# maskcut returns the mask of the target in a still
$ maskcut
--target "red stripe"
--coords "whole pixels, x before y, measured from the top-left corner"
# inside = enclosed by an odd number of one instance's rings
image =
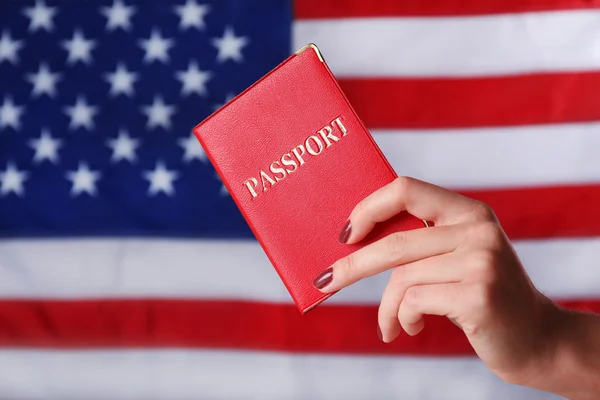
[[[587,72],[525,75],[501,77],[413,79],[392,78],[388,79],[339,79],[340,84],[357,113],[369,128],[447,128],[541,124],[590,121],[600,120],[600,72]]]
[[[462,332],[445,318],[429,317],[424,331],[415,337],[402,334],[393,344],[385,344],[379,341],[376,334],[377,306],[345,306],[322,305],[304,316],[300,315],[293,305],[285,305],[216,301],[154,300],[104,300],[96,301],[0,301],[0,347],[91,348],[182,347],[199,348],[244,349],[268,351],[343,353],[444,355],[470,355],[474,352]],[[565,303],[568,307],[600,312],[600,300]]]
[[[476,191],[461,191],[462,194],[484,202],[490,205],[494,210],[508,236],[512,239],[529,239],[563,237],[583,237],[600,236],[600,206],[600,185],[574,186],[528,188]]]
[[[294,7],[294,14],[297,19],[340,18],[363,17],[429,16],[465,16],[491,14],[582,9],[600,8],[600,1],[596,0],[464,0],[429,0],[425,1],[417,0],[379,0],[375,1],[365,0],[296,0]]]

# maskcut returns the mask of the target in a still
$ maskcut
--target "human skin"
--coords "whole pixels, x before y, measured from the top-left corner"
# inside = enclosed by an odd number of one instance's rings
[[[361,201],[352,211],[347,224],[342,228],[339,241],[349,244],[360,242],[378,222],[384,221],[405,210],[417,217],[434,223],[433,227],[394,233],[360,249],[337,261],[313,279],[315,287],[324,293],[335,292],[360,280],[391,269],[390,279],[383,293],[378,312],[378,333],[384,342],[392,342],[403,329],[408,335],[417,335],[424,327],[423,314],[446,316],[461,327],[476,353],[492,372],[507,382],[534,388],[576,400],[600,399],[600,316],[563,309],[535,288],[492,209],[488,205],[426,182],[406,177],[400,177]]]

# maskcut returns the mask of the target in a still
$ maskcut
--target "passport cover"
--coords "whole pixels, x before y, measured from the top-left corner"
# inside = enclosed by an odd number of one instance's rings
[[[338,237],[353,208],[368,195],[394,180],[397,175],[349,103],[316,45],[310,43],[289,57],[263,77],[196,126],[193,131],[233,199],[291,296],[302,315],[334,294],[323,294],[312,285],[314,277],[337,260],[393,232],[426,227],[426,222],[405,212],[377,226],[361,243],[350,245],[339,243]]]

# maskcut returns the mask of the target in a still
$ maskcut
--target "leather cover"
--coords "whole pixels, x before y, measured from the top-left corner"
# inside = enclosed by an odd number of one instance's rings
[[[301,49],[195,127],[193,131],[251,229],[285,285],[302,315],[332,295],[324,295],[313,286],[312,282],[316,275],[340,258],[395,231],[426,227],[425,222],[404,212],[379,225],[360,244],[350,245],[339,243],[338,236],[354,206],[369,194],[394,180],[397,176],[342,92],[316,46],[311,44]]]

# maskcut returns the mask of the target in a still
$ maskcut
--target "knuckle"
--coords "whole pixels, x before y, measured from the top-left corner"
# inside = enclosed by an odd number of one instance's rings
[[[467,335],[476,335],[481,328],[486,325],[490,318],[493,318],[494,306],[494,297],[491,285],[483,283],[474,283],[465,289],[460,308],[461,308],[466,323],[462,326],[464,331]]]
[[[416,286],[412,286],[406,290],[403,301],[404,304],[405,302],[408,306],[412,306],[417,305],[421,296],[421,290]]]
[[[496,216],[494,211],[491,206],[484,202],[478,200],[474,200],[473,205],[470,213],[474,216],[475,220],[492,221],[496,221]]]
[[[340,276],[345,280],[349,280],[354,279],[357,273],[356,262],[355,258],[351,255],[339,259],[336,263],[336,275]]]
[[[498,250],[502,247],[504,240],[504,234],[501,227],[497,223],[491,222],[480,222],[482,223],[473,224],[469,233],[470,241],[481,244],[483,247],[493,251]]]
[[[395,232],[389,235],[388,235],[386,244],[390,252],[390,253],[394,260],[400,260],[406,252],[407,241],[405,232],[399,231],[401,232]]]
[[[396,193],[399,198],[404,198],[411,188],[415,181],[414,179],[406,176],[398,176],[393,182],[393,187]]]
[[[493,251],[486,250],[474,252],[471,256],[471,265],[475,272],[475,277],[478,281],[486,283],[490,283],[496,281],[498,277],[496,269],[496,255]]]
[[[493,304],[493,293],[491,285],[483,283],[479,283],[474,285],[472,291],[472,297],[471,304],[473,305],[476,315],[482,316],[487,315],[488,311],[492,308]]]

